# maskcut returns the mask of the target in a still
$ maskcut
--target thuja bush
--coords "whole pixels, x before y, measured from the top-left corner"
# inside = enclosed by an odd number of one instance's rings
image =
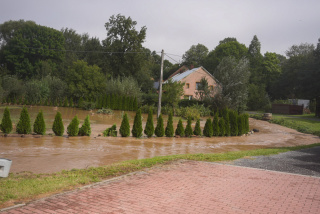
[[[166,128],[165,131],[166,138],[167,137],[173,137],[174,135],[173,119],[173,115],[171,111],[169,114],[169,115]]]
[[[58,112],[57,113],[54,120],[52,128],[53,131],[56,136],[62,136],[64,132],[64,127],[61,114],[62,113]]]
[[[219,124],[219,132],[220,130],[219,136],[225,136],[226,133],[224,132],[226,132],[225,127],[225,121],[223,117],[221,119],[220,117]]]
[[[198,119],[196,123],[194,131],[194,135],[199,136],[203,135],[202,134],[201,128],[200,125],[200,119]]]
[[[37,116],[34,123],[33,128],[33,129],[36,134],[45,135],[46,131],[46,125],[44,120],[43,113],[44,112],[40,111]]]
[[[79,131],[78,135],[81,136],[90,136],[91,134],[91,129],[89,116],[88,114],[84,121],[84,123],[79,130]]]
[[[249,124],[249,116],[246,112],[244,115],[245,130],[245,133],[248,133],[250,131]]]
[[[213,129],[212,122],[210,118],[209,117],[206,121],[203,132],[204,136],[208,137],[212,137],[213,135]]]
[[[117,128],[115,123],[112,127],[108,128],[103,132],[103,136],[106,136],[104,137],[108,136],[117,137]],[[129,132],[128,136],[130,133],[130,126],[129,128]]]
[[[0,125],[0,129],[3,133],[8,134],[12,131],[13,127],[12,129],[12,123],[9,109],[8,108],[7,106],[4,111],[3,117]]]
[[[185,135],[185,131],[183,126],[182,121],[180,118],[179,121],[177,125],[176,132],[175,130],[175,135],[178,136],[184,137]]]
[[[230,132],[231,136],[237,136],[239,132],[238,127],[238,116],[237,112],[233,111],[230,111],[229,115],[230,123]]]
[[[142,136],[142,130],[143,132],[142,125],[141,111],[142,110],[138,109],[135,116],[134,121],[134,122],[132,130],[132,134],[133,136],[138,138]]]
[[[157,120],[157,125],[155,129],[155,135],[158,137],[163,137],[165,133],[164,127],[162,114],[160,114]]]
[[[154,132],[153,116],[153,112],[151,108],[149,111],[147,120],[146,125],[144,131],[144,132],[149,138],[153,136]]]
[[[130,129],[129,120],[127,114],[125,113],[123,117],[119,131],[121,136],[124,137],[128,137],[130,134]]]
[[[245,118],[243,114],[241,114],[240,116],[239,114],[237,121],[238,119],[238,135],[242,135],[246,133],[245,120]]]
[[[225,134],[223,135],[227,136],[230,136],[230,125],[229,112],[228,108],[225,108],[224,110],[223,108],[222,117],[224,120],[225,128],[224,126]]]
[[[79,120],[77,116],[75,116],[70,123],[67,128],[67,132],[69,136],[78,136],[79,130]]]
[[[212,126],[213,124],[213,136],[219,136],[220,134],[219,121],[218,112],[216,112],[214,116],[213,122]]]
[[[193,131],[191,126],[192,122],[192,121],[191,117],[188,117],[187,125],[185,131],[185,136],[187,137],[191,137],[193,135]]]
[[[70,97],[69,106],[70,107],[74,107],[73,99],[71,98]]]
[[[19,121],[16,128],[17,133],[22,134],[27,134],[31,133],[31,128],[30,117],[26,107],[23,107],[22,111],[21,112]]]
[[[68,107],[68,100],[66,96],[63,103],[63,107]]]
[[[133,103],[132,110],[136,111],[138,107],[137,98],[135,97],[133,101]]]

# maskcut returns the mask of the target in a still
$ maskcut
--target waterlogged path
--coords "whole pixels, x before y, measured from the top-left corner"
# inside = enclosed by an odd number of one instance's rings
[[[138,139],[131,137],[126,138],[116,137],[105,137],[99,136],[104,130],[114,124],[120,127],[122,112],[117,112],[113,115],[99,115],[92,112],[69,108],[37,107],[28,108],[32,122],[33,122],[39,110],[43,110],[45,119],[47,124],[47,134],[52,133],[51,128],[56,111],[61,111],[66,130],[66,128],[72,118],[76,115],[81,119],[81,125],[87,114],[90,114],[92,133],[91,137],[66,137],[46,136],[42,137],[38,136],[28,136],[22,137],[15,135],[7,137],[0,137],[0,157],[10,159],[14,162],[11,167],[11,172],[30,171],[36,173],[43,173],[56,172],[64,169],[83,168],[94,166],[101,166],[125,160],[140,159],[175,154],[200,153],[213,153],[242,150],[273,147],[292,146],[317,143],[320,142],[320,138],[316,136],[300,133],[294,130],[274,124],[270,124],[267,122],[250,119],[250,129],[255,128],[261,131],[250,136],[240,137],[190,138],[149,138]],[[16,124],[18,119],[21,108],[10,109],[14,124]],[[130,125],[132,125],[135,112],[129,112]],[[143,128],[145,125],[147,115],[143,115]],[[204,127],[205,119],[201,123],[202,128]],[[177,120],[174,120],[174,127],[176,127]],[[0,111],[1,116],[3,113],[3,107]],[[165,124],[168,118],[164,118]],[[157,120],[154,115],[154,122]]]

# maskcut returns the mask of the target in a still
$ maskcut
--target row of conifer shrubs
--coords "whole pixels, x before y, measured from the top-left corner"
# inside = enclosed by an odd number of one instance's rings
[[[79,120],[76,115],[70,123],[67,128],[67,132],[69,136],[91,136],[91,128],[90,123],[89,116],[86,117],[82,126],[79,129],[79,124],[80,124]],[[20,114],[20,118],[18,122],[16,128],[16,132],[19,134],[32,134],[30,117],[28,111],[24,106]],[[4,112],[0,126],[0,130],[6,134],[12,133],[13,127],[9,110],[7,106],[4,111]],[[43,115],[43,112],[40,110],[33,124],[33,131],[35,134],[44,135],[46,134],[46,126]],[[65,132],[61,114],[60,112],[57,112],[52,128],[53,131],[56,136],[62,136]]]
[[[100,96],[97,100],[93,100],[85,99],[81,97],[76,104],[71,97],[69,100],[66,96],[64,99],[59,99],[61,100],[56,99],[50,100],[48,99],[43,102],[39,102],[35,103],[36,102],[29,101],[26,99],[22,100],[21,97],[19,100],[13,99],[8,98],[7,100],[3,101],[3,104],[12,105],[18,104],[23,105],[41,105],[46,106],[69,107],[74,107],[83,108],[86,103],[90,103],[94,105],[96,109],[107,108],[114,110],[135,111],[138,109],[138,104],[137,99],[136,97],[126,96],[120,96],[112,94],[113,95],[104,95]]]
[[[173,120],[172,112],[170,113],[168,119],[166,128],[164,128],[164,124],[163,119],[161,113],[158,118],[156,127],[154,127],[153,118],[153,112],[150,108],[148,115],[147,121],[145,127],[144,132],[148,137],[152,137],[154,134],[158,137],[174,137],[174,135],[182,137],[190,137],[194,135],[199,136],[203,135],[207,137],[218,136],[240,136],[245,134],[249,132],[249,118],[248,114],[242,114],[238,115],[238,113],[234,111],[226,109],[222,110],[222,117],[218,117],[218,112],[215,113],[213,120],[212,121],[209,117],[206,121],[203,132],[201,129],[200,124],[200,119],[197,120],[194,129],[192,129],[192,121],[190,117],[188,119],[187,124],[185,129],[180,118],[174,133]],[[141,137],[143,133],[141,113],[140,108],[136,113],[134,120],[133,126],[131,132],[133,137]],[[129,120],[127,114],[124,114],[119,131],[122,137],[126,137],[130,136],[130,129]],[[113,127],[107,129],[104,133],[104,136],[117,136],[116,125],[111,126]]]

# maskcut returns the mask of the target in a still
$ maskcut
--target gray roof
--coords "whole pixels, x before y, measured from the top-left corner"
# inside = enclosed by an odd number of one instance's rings
[[[195,69],[185,71],[185,72],[178,74],[172,77],[171,79],[173,82],[180,81],[184,78],[191,74],[192,73],[200,68],[200,67],[196,68],[193,68]]]

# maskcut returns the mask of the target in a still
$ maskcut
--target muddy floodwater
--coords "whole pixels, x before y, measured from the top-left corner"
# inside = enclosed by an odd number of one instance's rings
[[[43,136],[29,135],[22,137],[16,134],[12,134],[6,137],[0,135],[0,158],[7,158],[12,160],[11,172],[30,171],[36,173],[45,173],[54,172],[76,168],[85,168],[95,166],[101,166],[125,160],[150,158],[156,156],[162,156],[174,154],[201,153],[217,153],[229,151],[247,150],[252,149],[300,145],[316,143],[320,142],[320,138],[316,136],[300,133],[291,129],[267,122],[250,119],[250,129],[256,128],[260,131],[249,136],[235,137],[219,137],[207,138],[203,137],[183,138],[168,138],[164,137],[160,138],[146,138],[138,139],[131,137],[124,138],[120,137],[104,137],[100,134],[115,123],[119,129],[123,112],[119,111],[115,111],[113,115],[102,115],[87,111],[72,108],[38,107],[29,107],[28,110],[33,123],[38,112],[41,108],[44,113],[45,120],[47,125],[47,135]],[[61,111],[65,129],[75,115],[79,117],[81,126],[86,116],[89,114],[91,123],[92,133],[91,137],[67,137],[66,131],[64,137],[59,137],[53,136],[51,128],[55,115],[57,111]],[[14,126],[14,131],[19,117],[21,107],[10,107],[10,111]],[[135,112],[128,112],[131,129]],[[143,113],[143,128],[145,125],[147,115]],[[0,108],[0,116],[2,120],[4,108]],[[174,118],[174,127],[176,127],[178,119]],[[203,129],[205,120],[201,120],[201,125]],[[166,127],[167,118],[165,115],[164,122]],[[154,122],[156,126],[156,117],[154,114]]]

